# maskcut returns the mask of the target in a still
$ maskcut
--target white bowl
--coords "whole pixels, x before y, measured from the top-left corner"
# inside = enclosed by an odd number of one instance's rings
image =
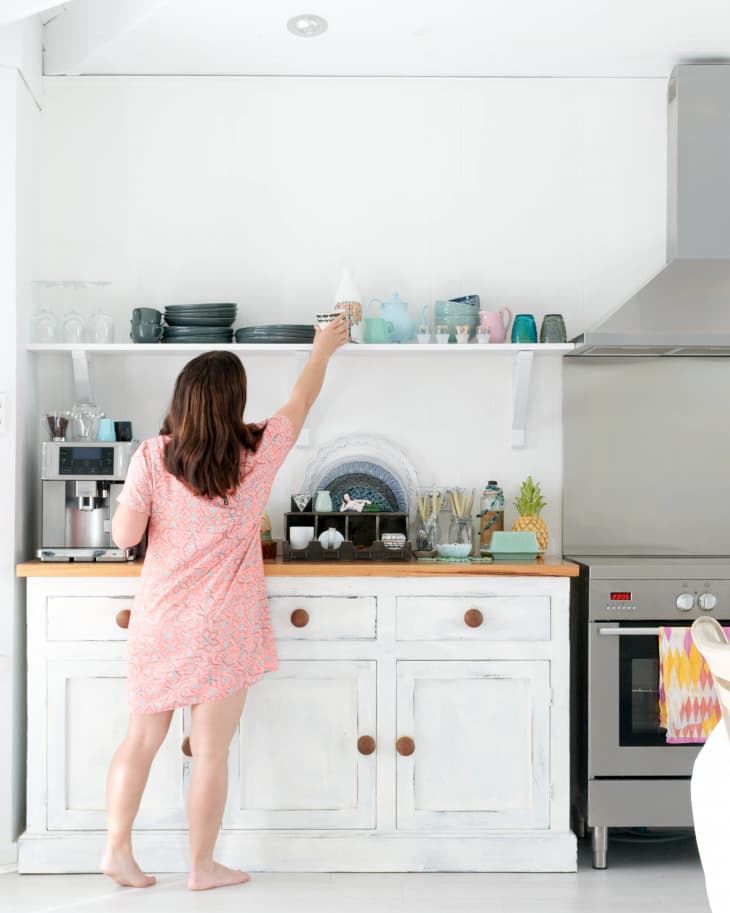
[[[448,543],[444,544],[437,544],[438,553],[440,557],[449,558],[464,558],[470,555],[472,548],[471,544],[453,543]]]
[[[406,542],[406,536],[402,533],[382,533],[381,540],[386,548],[393,549],[402,549]]]

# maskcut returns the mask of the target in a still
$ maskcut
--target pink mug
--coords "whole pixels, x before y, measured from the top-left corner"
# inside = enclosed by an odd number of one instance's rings
[[[503,343],[506,338],[506,333],[512,319],[512,314],[509,308],[505,307],[498,311],[492,312],[481,310],[479,311],[480,325],[490,330],[490,343]]]

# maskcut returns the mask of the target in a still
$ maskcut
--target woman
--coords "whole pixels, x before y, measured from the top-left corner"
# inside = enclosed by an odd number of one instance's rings
[[[113,540],[122,548],[139,543],[149,523],[147,552],[129,629],[128,670],[130,714],[128,734],[112,758],[107,785],[108,839],[100,870],[122,885],[146,888],[156,881],[142,872],[132,854],[131,833],[152,762],[166,735],[175,708],[190,706],[193,763],[188,807],[191,866],[188,886],[194,891],[247,882],[249,875],[214,862],[213,853],[226,799],[228,749],[242,712],[248,687],[278,666],[268,608],[258,530],[276,472],[299,434],[307,414],[321,389],[330,355],[347,340],[347,320],[341,317],[316,333],[312,353],[286,405],[262,426],[244,424],[247,375],[235,354],[216,350],[191,360],[177,378],[170,408],[159,437],[143,442],[134,455],[112,524]]]

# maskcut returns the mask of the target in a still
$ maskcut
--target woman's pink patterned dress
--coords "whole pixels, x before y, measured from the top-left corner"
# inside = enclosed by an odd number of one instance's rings
[[[119,501],[132,509],[150,514],[147,551],[130,621],[128,651],[129,704],[132,713],[151,713],[218,700],[254,683],[278,665],[265,586],[260,543],[260,522],[276,473],[293,444],[293,427],[287,416],[275,415],[267,423],[258,450],[242,453],[241,484],[229,502],[196,496],[164,467],[164,436],[144,441],[134,454]]]

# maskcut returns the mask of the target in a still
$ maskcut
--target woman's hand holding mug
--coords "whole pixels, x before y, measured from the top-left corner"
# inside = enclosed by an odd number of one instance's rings
[[[348,322],[346,314],[342,312],[323,328],[317,327],[313,345],[313,353],[321,354],[328,358],[341,346],[348,341]]]

